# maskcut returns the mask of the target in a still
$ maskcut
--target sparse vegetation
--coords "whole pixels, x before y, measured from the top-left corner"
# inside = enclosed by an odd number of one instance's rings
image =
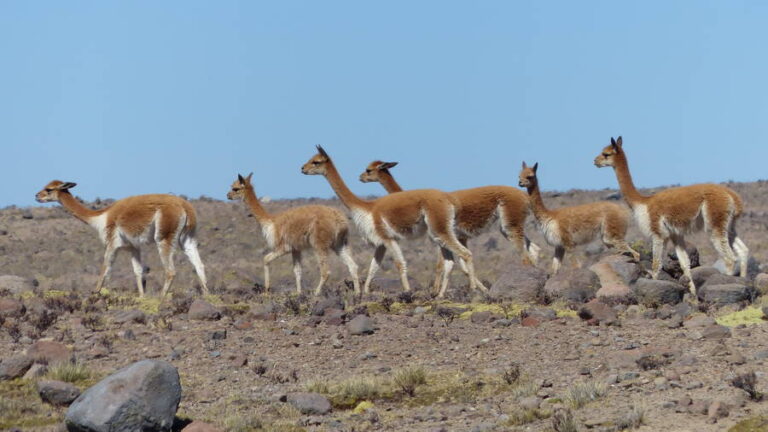
[[[72,383],[76,383],[86,381],[90,379],[94,376],[93,372],[83,363],[77,362],[73,363],[69,362],[62,362],[50,367],[46,375],[49,379]]]
[[[415,396],[416,388],[421,385],[426,384],[426,373],[423,367],[419,366],[411,366],[395,372],[393,379],[394,383],[406,394],[412,397]]]
[[[639,428],[644,423],[646,411],[645,407],[641,405],[633,405],[621,416],[615,422],[617,431],[628,430]]]
[[[758,401],[762,400],[764,395],[760,392],[756,390],[757,381],[757,377],[754,371],[750,371],[750,372],[739,375],[732,379],[731,384],[735,387],[745,391],[749,396],[750,399],[754,401]]]
[[[578,409],[591,402],[601,398],[607,393],[607,385],[601,382],[591,380],[593,381],[586,381],[574,384],[567,389],[565,400],[571,407]]]
[[[571,410],[566,408],[567,409],[562,409],[556,410],[552,416],[552,429],[556,432],[578,432],[578,429],[575,424]]]
[[[511,426],[516,426],[525,425],[540,420],[549,418],[552,414],[552,412],[548,410],[523,408],[521,407],[517,407],[508,413],[509,417],[507,424]]]
[[[518,363],[512,362],[503,372],[502,376],[504,381],[508,384],[513,385],[517,383],[520,377],[521,373],[520,367]]]

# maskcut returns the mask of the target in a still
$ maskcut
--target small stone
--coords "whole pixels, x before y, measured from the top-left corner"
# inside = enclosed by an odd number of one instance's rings
[[[233,327],[238,330],[248,330],[253,328],[253,323],[251,320],[244,318],[239,318],[234,322]]]
[[[709,282],[697,290],[698,298],[702,301],[719,305],[734,304],[746,301],[751,301],[754,296],[753,288],[743,284],[737,283],[711,285]],[[713,276],[710,281],[716,277]]]
[[[194,320],[217,320],[221,318],[221,314],[220,310],[211,304],[205,301],[200,299],[196,299],[190,306],[188,313],[188,318]]]
[[[11,380],[23,376],[33,364],[34,360],[28,356],[23,355],[19,356],[16,356],[4,359],[0,365],[0,380]]]
[[[492,321],[493,315],[491,311],[480,311],[474,312],[470,315],[470,322],[477,324],[487,323]]]
[[[76,399],[80,394],[80,390],[72,384],[59,381],[39,381],[37,384],[37,390],[42,400],[52,405],[62,406],[63,405],[68,405]]]
[[[731,337],[731,331],[728,327],[716,324],[707,327],[700,331],[704,339],[710,339],[715,340],[727,338]]]
[[[688,290],[685,287],[675,282],[649,279],[639,279],[634,286],[636,295],[638,302],[648,307],[657,307],[664,304],[676,304],[682,301],[684,293]]]
[[[754,286],[760,295],[764,295],[768,294],[768,274],[764,273],[760,273],[755,276],[754,282]]]
[[[344,304],[341,298],[333,296],[320,299],[313,305],[312,309],[311,314],[315,316],[323,316],[326,309],[344,310]]]
[[[209,340],[225,340],[227,337],[227,332],[226,328],[221,330],[216,330],[209,333]]]
[[[375,330],[375,325],[373,321],[370,317],[363,315],[356,315],[347,325],[347,329],[351,335],[356,335],[373,334]]]
[[[692,414],[707,415],[711,401],[702,399],[703,400],[697,400],[692,402],[688,407],[688,412]]]
[[[140,310],[134,309],[128,310],[120,311],[113,316],[113,321],[118,324],[133,323],[137,323],[142,324],[146,323],[146,314]]]
[[[242,354],[235,354],[230,357],[230,363],[232,366],[237,368],[246,366],[248,363],[248,359],[246,355]]]
[[[711,403],[708,409],[708,421],[715,424],[719,419],[727,417],[729,414],[729,410],[728,405],[720,401],[716,401]]]
[[[684,386],[686,390],[691,390],[698,389],[703,387],[703,383],[699,381],[693,381]]]
[[[324,415],[331,411],[331,404],[327,398],[317,393],[291,393],[287,395],[287,401],[304,415]]]
[[[29,380],[34,380],[43,376],[47,373],[48,369],[46,365],[35,363],[30,367],[24,375],[22,379]]]
[[[0,318],[16,318],[20,317],[24,314],[25,310],[25,306],[19,301],[11,298],[0,298]]]
[[[71,349],[59,342],[44,340],[40,340],[31,345],[26,354],[36,362],[52,365],[59,363],[74,362],[74,357]]]
[[[579,311],[579,315],[582,319],[589,320],[595,319],[599,323],[603,323],[607,325],[614,324],[618,321],[618,317],[615,311],[609,306],[599,300],[595,299],[582,306]]]
[[[522,319],[521,324],[524,327],[537,327],[541,324],[540,320],[534,317],[526,317]]]

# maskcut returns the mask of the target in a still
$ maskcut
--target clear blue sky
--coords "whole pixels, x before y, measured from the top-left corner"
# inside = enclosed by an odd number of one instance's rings
[[[612,171],[593,167],[592,159],[612,136],[623,135],[636,181],[641,186],[730,180],[750,181],[766,177],[768,113],[768,3],[759,1],[560,1],[346,1],[0,1],[0,185],[0,205],[33,205],[33,194],[52,178],[77,182],[76,194],[88,199],[163,192],[223,198],[236,173],[253,171],[257,194],[275,197],[333,196],[325,179],[300,175],[300,167],[314,152],[315,143],[324,145],[355,192],[380,195],[379,185],[358,183],[357,176],[371,159],[399,160],[395,173],[405,188],[434,187],[449,190],[492,184],[516,184],[521,161],[540,162],[540,179],[545,189],[617,187]]]

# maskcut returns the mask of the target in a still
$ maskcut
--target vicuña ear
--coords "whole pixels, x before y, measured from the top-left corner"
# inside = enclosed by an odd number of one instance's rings
[[[536,162],[532,168],[534,173],[538,172],[537,171],[538,165],[538,161],[537,164]]]
[[[249,183],[250,185],[252,177],[253,173],[252,171],[245,179],[248,185]]]
[[[241,176],[243,175],[238,174],[238,180],[241,184],[245,184],[245,179]]]
[[[399,162],[385,162],[380,165],[380,169],[389,169],[394,167],[399,164],[397,163]]]
[[[64,183],[57,188],[60,190],[67,190],[76,186],[77,184],[73,182],[68,182]]]
[[[622,137],[620,136],[619,136],[616,141],[616,145],[620,148],[622,147],[623,143]]]
[[[330,158],[326,152],[320,145],[316,145],[316,146],[318,153],[327,158],[330,159]]]
[[[522,169],[528,168],[527,167],[527,165],[524,160],[522,163]]]

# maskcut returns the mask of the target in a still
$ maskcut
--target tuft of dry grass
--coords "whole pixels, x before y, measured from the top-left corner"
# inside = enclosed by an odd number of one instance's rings
[[[555,411],[551,418],[552,418],[552,429],[556,432],[578,432],[572,413],[570,409],[560,409]]]
[[[77,362],[76,363],[62,362],[51,367],[50,366],[46,375],[49,379],[72,383],[76,383],[86,381],[92,378],[94,375],[90,369],[85,364]]]
[[[604,383],[596,381],[586,381],[584,382],[576,383],[568,388],[566,392],[565,401],[572,407],[578,409],[591,402],[601,398],[607,393],[607,385]]]
[[[418,386],[426,384],[426,372],[422,366],[412,366],[396,371],[392,381],[406,394],[411,397],[415,396],[416,389]]]
[[[639,428],[644,423],[646,411],[645,407],[641,405],[632,405],[630,409],[621,416],[615,423],[617,430],[627,430]]]

